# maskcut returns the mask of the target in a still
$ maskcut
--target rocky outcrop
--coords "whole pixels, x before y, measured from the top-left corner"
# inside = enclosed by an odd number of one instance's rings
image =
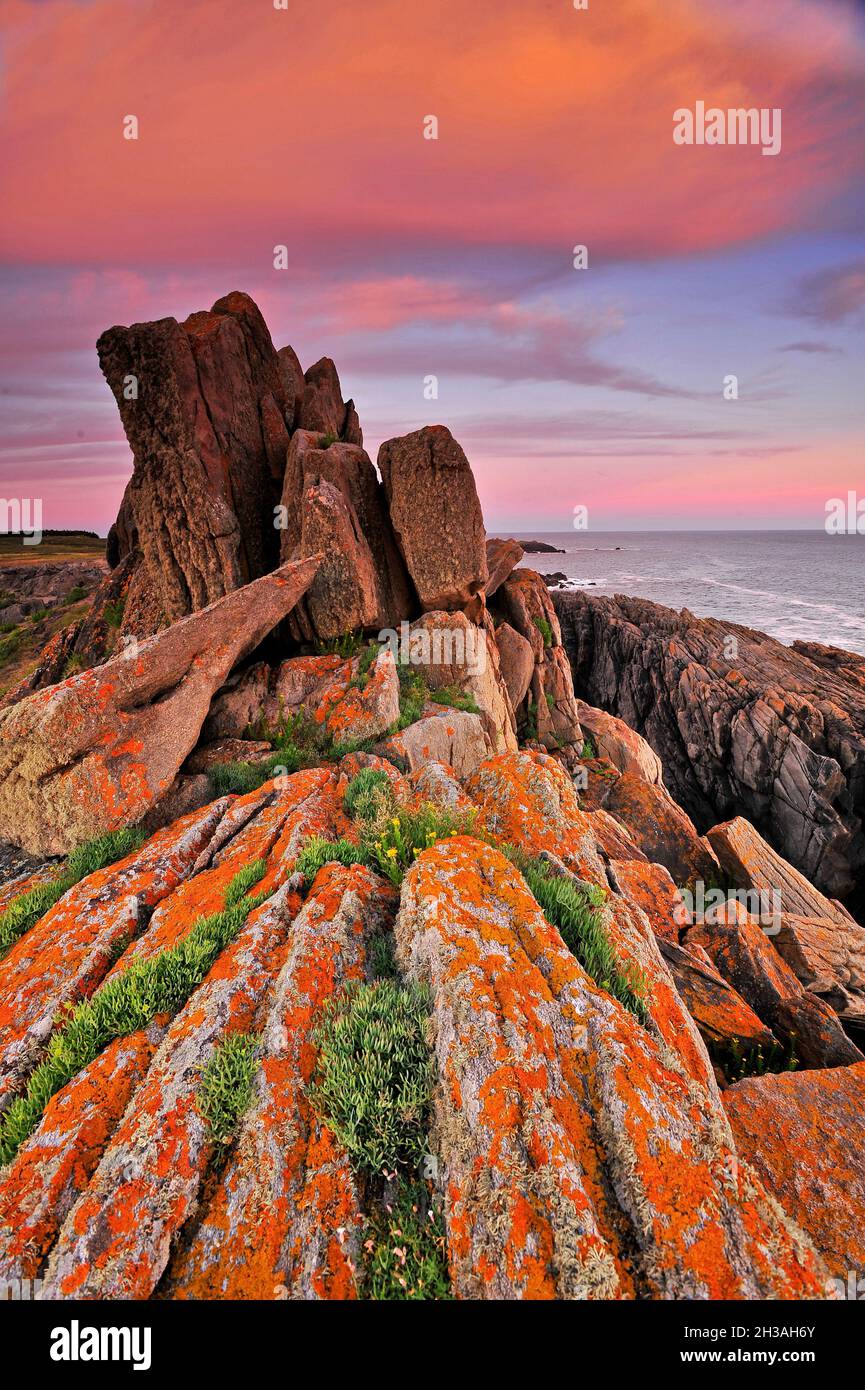
[[[701,830],[739,813],[747,817],[785,857],[823,891],[839,898],[850,894],[865,869],[865,690],[847,665],[824,657],[819,665],[802,651],[789,648],[762,633],[712,619],[697,619],[686,610],[679,614],[642,599],[600,597],[578,592],[554,596],[578,695],[620,717],[645,737],[662,759],[667,786]]]
[[[288,613],[316,575],[318,557],[285,567],[235,592],[97,668],[80,673],[11,707],[0,716],[0,833],[36,853],[63,853],[93,835],[137,822],[168,789],[196,743],[212,697],[230,671]]]
[[[485,587],[489,579],[483,520],[472,471],[463,451],[445,426],[431,426],[382,444],[377,458],[396,538],[423,611],[466,608]]]
[[[472,623],[463,613],[429,612],[411,626],[409,640],[412,669],[422,676],[431,690],[457,690],[477,706],[494,749],[500,751],[517,746],[515,719],[507,687],[500,668],[500,655],[494,632]]]
[[[324,357],[314,364],[304,373],[302,390],[298,391],[292,371],[294,364],[287,365],[284,355],[293,351],[289,348],[280,350],[283,374],[288,374],[296,390],[295,403],[294,426],[303,430],[317,432],[331,439],[343,440],[350,444],[362,446],[363,440],[356,409],[353,401],[343,402],[339,379],[335,365],[331,359]]]
[[[278,503],[289,437],[286,419],[288,403],[276,353],[260,311],[246,294],[233,293],[217,301],[209,312],[194,313],[181,325],[174,318],[107,330],[97,343],[101,368],[115,397],[134,458],[134,469],[109,551],[117,562],[133,547],[142,557],[132,580],[123,629],[140,637],[205,606],[276,566],[279,537],[273,525],[273,507]]]
[[[740,1154],[753,1167],[817,1248],[837,1283],[834,1287],[842,1298],[862,1298],[860,1281],[865,1263],[865,1172],[859,1159],[865,1146],[865,1062],[830,1070],[747,1078],[722,1093]]]
[[[622,774],[634,774],[649,784],[658,785],[663,782],[663,770],[660,758],[643,738],[621,720],[612,715],[588,705],[582,700],[576,700],[576,706],[581,728],[594,747],[594,756],[607,761]]]
[[[865,1029],[865,929],[852,922],[846,925],[834,919],[782,915],[780,928],[772,943],[805,989],[823,999],[847,1025]]]
[[[491,847],[466,839],[424,853],[406,879],[395,933],[400,962],[407,975],[432,989],[437,1083],[434,1100],[453,1287],[460,1298],[796,1297],[819,1293],[819,1268],[745,1164],[737,1164],[718,1096],[698,1088],[626,1011],[593,985],[541,914],[516,870]]]
[[[490,740],[480,716],[469,712],[429,705],[425,707],[422,717],[390,738],[380,746],[381,753],[402,769],[411,772],[417,771],[430,761],[443,763],[453,768],[459,778],[469,777],[492,751]]]
[[[711,828],[706,837],[723,869],[736,887],[766,893],[777,892],[780,911],[805,916],[826,918],[846,927],[852,920],[844,908],[821,893],[765,841],[752,824],[741,816],[727,823]]]

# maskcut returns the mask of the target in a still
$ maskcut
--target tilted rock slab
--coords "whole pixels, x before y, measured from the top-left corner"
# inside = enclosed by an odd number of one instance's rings
[[[722,1095],[740,1154],[750,1163],[813,1242],[835,1278],[842,1280],[841,1297],[862,1298],[862,1289],[855,1286],[865,1273],[865,1171],[861,1159],[865,1148],[865,1062],[848,1067],[747,1078],[726,1090]],[[853,1272],[853,1293],[848,1289],[848,1275]]]
[[[38,1061],[60,1010],[91,993],[106,975],[119,949],[143,930],[151,910],[193,873],[197,861],[230,803],[223,798],[154,835],[140,851],[125,860],[92,874],[71,889],[14,945],[0,964],[0,1112],[6,1108]]]
[[[234,666],[288,613],[314,578],[321,557],[314,557],[276,570],[138,645],[133,655],[118,655],[105,664],[35,694],[0,714],[0,836],[35,853],[64,853],[91,836],[138,822],[171,784],[197,740],[212,697]]]
[[[367,948],[373,936],[389,927],[396,906],[395,893],[366,868],[330,865],[319,871],[307,901],[293,924],[289,949],[263,1030],[262,1059],[254,1096],[218,1186],[188,1241],[183,1243],[169,1269],[166,1291],[173,1298],[250,1298],[335,1299],[355,1297],[355,1274],[361,1263],[360,1240],[362,1217],[354,1178],[340,1144],[311,1107],[306,1092],[315,1070],[317,1053],[312,1035],[324,1003],[351,982],[368,978]]]
[[[146,1073],[161,1031],[156,1025],[147,1031],[115,1040],[50,1100],[40,1124],[0,1177],[0,1283],[36,1277],[63,1221],[87,1185],[136,1088]]]
[[[285,889],[252,912],[234,942],[227,947],[171,1025],[89,1185],[65,1221],[48,1262],[43,1287],[43,1297],[134,1299],[149,1298],[161,1277],[180,1229],[195,1209],[213,1145],[196,1103],[203,1069],[218,1043],[232,1032],[253,1032],[283,959],[289,927]]]
[[[854,921],[843,907],[823,894],[768,844],[749,821],[741,816],[709,830],[706,837],[724,870],[737,888],[767,893],[778,892],[781,912],[835,920],[844,928]]]
[[[773,944],[807,991],[821,997],[846,1022],[865,1028],[865,929],[853,922],[846,925],[832,919],[782,915],[780,931],[773,938]]]
[[[822,665],[762,633],[715,619],[698,619],[686,610],[679,613],[643,599],[572,592],[554,595],[578,695],[622,718],[648,740],[662,759],[667,786],[701,831],[741,810],[791,863],[827,894],[842,897],[851,892],[865,868],[865,689],[844,664],[827,659]]]
[[[463,837],[423,853],[405,878],[396,930],[398,958],[406,976],[431,986],[438,1076],[433,1141],[437,1144],[453,1286],[458,1298],[819,1298],[827,1271],[808,1242],[737,1156],[722,1108],[630,1014],[592,983],[542,914],[516,869],[488,845]]]

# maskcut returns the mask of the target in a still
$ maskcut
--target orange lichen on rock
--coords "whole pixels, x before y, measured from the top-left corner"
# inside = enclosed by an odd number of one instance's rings
[[[86,1187],[152,1057],[160,1029],[153,1029],[115,1040],[48,1103],[40,1125],[23,1145],[0,1181],[0,1282],[35,1277],[69,1211]]]
[[[169,1270],[166,1289],[175,1298],[353,1298],[361,1216],[357,1191],[345,1155],[311,1107],[305,1093],[317,1063],[312,1031],[323,1004],[350,981],[366,978],[369,937],[387,927],[395,909],[395,894],[367,869],[332,864],[319,871],[307,902],[293,924],[289,951],[263,1031],[262,1062],[253,1101],[218,1186],[188,1241],[181,1244]]]
[[[104,978],[120,945],[140,933],[148,911],[173,892],[190,873],[229,803],[223,799],[183,818],[153,836],[137,853],[82,880],[65,894],[33,928],[17,941],[0,965],[0,1111],[25,1082],[51,1032],[59,1010],[89,994]]]
[[[846,1284],[849,1272],[865,1270],[865,1170],[860,1159],[865,1147],[865,1062],[846,1067],[747,1078],[724,1091],[723,1098],[739,1151],[819,1250],[833,1277],[842,1281],[841,1297],[850,1297]]]
[[[182,1226],[195,1209],[212,1148],[207,1125],[196,1105],[202,1071],[217,1045],[228,1033],[253,1031],[267,1006],[268,996],[284,960],[289,925],[284,893],[279,893],[252,912],[234,942],[228,946],[172,1023],[89,1185],[64,1222],[47,1264],[43,1292],[48,1298],[146,1298],[155,1290]]]
[[[405,974],[433,989],[437,1079],[433,1141],[438,1149],[453,1286],[461,1298],[679,1297],[820,1297],[826,1270],[805,1237],[783,1215],[736,1153],[716,1089],[699,1085],[665,1042],[642,1027],[620,1004],[594,985],[544,918],[519,873],[492,846],[459,837],[425,851],[405,878],[396,932],[398,956]]]

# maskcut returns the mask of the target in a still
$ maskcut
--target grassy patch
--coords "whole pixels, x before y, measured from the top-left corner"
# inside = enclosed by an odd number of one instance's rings
[[[82,585],[75,585],[63,599],[64,606],[69,606],[81,601],[87,597],[87,589]]]
[[[330,841],[318,836],[312,836],[304,845],[298,856],[294,870],[302,876],[306,885],[310,885],[321,868],[328,863],[338,863],[348,868],[356,864],[369,864],[369,856],[366,850],[361,846],[345,839]]]
[[[390,790],[390,781],[386,773],[382,769],[364,768],[350,781],[344,795],[343,802],[344,809],[349,818],[364,820],[371,818],[382,797],[387,797]]]
[[[477,714],[481,713],[480,709],[472,695],[462,690],[454,684],[431,691],[428,696],[431,702],[450,707],[466,712]]]
[[[417,1165],[427,1149],[426,1131],[432,1084],[432,1070],[427,1035],[430,1002],[427,991],[414,984],[406,985],[382,978],[369,985],[354,985],[326,1004],[314,1038],[319,1050],[317,1073],[309,1094],[314,1107],[337,1136],[356,1169],[376,1174]]]
[[[68,890],[85,877],[131,854],[143,845],[146,835],[140,830],[123,829],[106,834],[79,846],[70,854],[65,865],[56,878],[40,883],[12,900],[0,917],[0,956],[11,947],[17,939],[30,929]]]
[[[397,887],[419,854],[441,841],[459,835],[473,834],[477,811],[456,811],[426,803],[417,809],[394,808],[392,814],[381,821],[365,826],[362,838],[368,845],[372,864]]]
[[[366,644],[366,640],[363,635],[350,632],[346,632],[339,637],[325,641],[319,641],[314,644],[313,648],[315,655],[336,655],[346,661],[360,654]]]
[[[529,888],[549,922],[557,927],[567,947],[598,985],[616,998],[645,1025],[649,1021],[648,1000],[648,981],[637,967],[626,968],[619,961],[605,921],[605,893],[598,887],[580,884],[568,877],[556,876],[544,861],[526,856],[508,846],[505,851],[522,873]]]
[[[553,644],[553,633],[551,625],[549,621],[546,617],[535,617],[533,620],[534,624],[541,634],[545,648],[550,648]]]
[[[791,1034],[787,1046],[774,1042],[765,1049],[761,1044],[745,1048],[737,1038],[727,1043],[713,1043],[708,1046],[712,1058],[721,1068],[728,1083],[733,1084],[745,1078],[796,1071],[800,1064],[796,1052],[796,1034]]]
[[[16,653],[21,643],[21,633],[19,629],[15,628],[0,639],[0,662],[3,662]]]
[[[84,664],[83,657],[78,653],[72,653],[65,664],[63,673],[64,679],[80,671],[84,668]]]
[[[362,1297],[377,1301],[435,1301],[452,1299],[448,1270],[446,1242],[440,1209],[430,1201],[429,1193],[424,1182],[400,1179],[394,1203],[377,1212],[367,1224],[364,1243],[364,1264],[366,1277]]]
[[[236,937],[251,910],[267,895],[250,895],[248,890],[265,875],[265,860],[258,860],[241,870],[227,887],[223,911],[197,919],[188,935],[180,943],[150,958],[134,960],[127,969],[109,979],[92,996],[74,1006],[50,1038],[43,1061],[35,1068],[24,1094],[14,1100],[0,1120],[0,1167],[13,1160],[20,1146],[36,1128],[50,1099],[116,1038],[129,1035],[147,1026],[158,1013],[174,1014],[206,976],[221,951]]]
[[[592,738],[589,737],[584,739],[582,746],[580,755],[581,759],[588,760],[596,759],[598,757],[596,746]]]
[[[254,1078],[257,1071],[259,1036],[235,1032],[217,1044],[203,1071],[197,1101],[199,1112],[206,1121],[212,1142],[222,1147],[229,1144],[252,1098]]]
[[[28,616],[28,620],[31,624],[36,625],[48,616],[50,610],[44,607],[32,611]]]
[[[121,599],[106,602],[103,611],[103,616],[106,623],[113,628],[118,628],[122,625],[125,606],[125,601]]]

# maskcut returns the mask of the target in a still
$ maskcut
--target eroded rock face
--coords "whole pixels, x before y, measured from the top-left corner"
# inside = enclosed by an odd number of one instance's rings
[[[576,705],[581,727],[594,746],[595,755],[609,763],[621,773],[637,775],[650,784],[657,785],[663,783],[663,770],[660,758],[643,738],[621,720],[589,705],[584,700],[577,700]]]
[[[567,656],[561,644],[561,629],[545,584],[540,575],[529,569],[521,568],[514,571],[496,592],[494,607],[506,618],[507,622],[531,647],[534,663],[526,705],[517,712],[517,722],[524,736],[537,738],[548,748],[582,743],[583,738],[574,697],[574,689]]]
[[[618,819],[628,828],[635,841],[649,860],[664,864],[679,887],[699,880],[709,884],[718,874],[717,863],[688,816],[673,800],[662,785],[651,783],[634,773],[624,773],[608,782],[606,792],[600,803],[604,810]]]
[[[487,598],[491,597],[521,561],[524,554],[522,546],[515,539],[505,539],[489,538],[486,542],[486,549],[489,577],[485,591]]]
[[[423,610],[464,608],[484,589],[489,578],[483,520],[473,475],[464,452],[445,426],[431,426],[381,444],[378,461],[396,539]]]
[[[343,402],[341,389],[337,370],[332,360],[325,357],[311,366],[304,375],[304,384],[296,410],[296,425],[303,430],[316,431],[326,436],[360,446],[363,441],[359,422],[353,401]]]
[[[133,655],[121,654],[95,670],[82,672],[11,707],[0,716],[0,835],[36,853],[64,853],[89,837],[139,821],[172,784],[184,760],[195,746],[213,695],[233,667],[290,611],[315,576],[319,557],[283,567],[137,645]]]
[[[782,915],[780,929],[772,943],[806,989],[824,999],[846,1024],[865,1029],[865,929],[852,922],[846,925],[834,919]]]
[[[865,693],[854,669],[824,656],[819,665],[801,650],[792,650],[764,634],[713,619],[697,619],[686,610],[679,614],[642,599],[567,593],[554,596],[579,696],[619,716],[646,738],[662,759],[666,784],[700,829],[742,811],[782,854],[824,892],[841,898],[850,893],[865,868]]]
[[[107,330],[97,343],[101,368],[116,399],[135,463],[109,553],[119,561],[133,545],[140,549],[141,561],[131,582],[123,629],[141,637],[206,605],[276,567],[279,537],[273,526],[273,508],[278,501],[289,437],[286,419],[289,405],[276,353],[260,311],[246,294],[233,293],[217,301],[209,312],[195,313],[181,325],[174,318]]]
[[[850,1067],[748,1078],[725,1090],[723,1099],[741,1156],[752,1166],[813,1243],[839,1284],[841,1297],[862,1297],[855,1285],[865,1267],[865,1171],[859,1160],[865,1146],[865,1061]],[[849,1272],[854,1271],[852,1295],[848,1287]]]
[[[752,824],[742,816],[710,829],[706,837],[723,869],[738,888],[766,893],[777,892],[781,911],[791,914],[824,918],[835,921],[842,927],[849,925],[852,920],[844,908],[824,895],[766,842]]]
[[[803,1237],[785,1220],[748,1167],[738,1164],[719,1100],[698,1086],[625,1010],[594,986],[541,915],[518,873],[495,849],[464,838],[425,852],[405,880],[396,931],[398,956],[406,974],[433,989],[437,1078],[435,1114],[454,1290],[462,1298],[785,1297],[820,1296],[824,1271]]]
[[[429,612],[411,626],[410,647],[412,666],[425,680],[431,691],[454,688],[472,699],[478,708],[493,747],[499,751],[517,747],[514,713],[499,664],[499,653],[494,633],[474,624],[462,613]]]

